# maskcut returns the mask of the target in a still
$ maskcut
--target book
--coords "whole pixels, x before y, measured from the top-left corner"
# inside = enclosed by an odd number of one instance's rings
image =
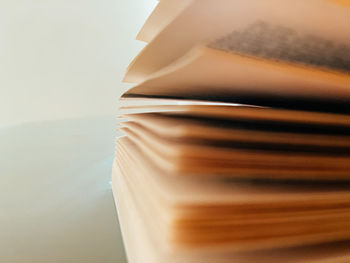
[[[139,33],[137,38],[148,43],[127,69],[125,80],[137,83],[122,95],[119,101],[118,129],[123,135],[117,139],[112,179],[114,193],[129,262],[291,262],[350,262],[350,33],[350,5],[345,1],[308,1],[292,3],[282,0],[215,1],[211,0],[191,0],[183,1],[161,0]]]

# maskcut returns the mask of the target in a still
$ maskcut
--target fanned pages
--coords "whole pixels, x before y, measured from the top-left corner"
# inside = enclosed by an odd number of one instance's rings
[[[328,0],[324,1],[314,0],[291,2],[287,0],[223,0],[219,1],[213,0],[192,0],[186,9],[168,24],[142,51],[129,66],[125,80],[132,82],[139,82],[145,80],[150,75],[162,69],[184,55],[199,43],[228,52],[232,52],[300,64],[345,71],[349,72],[350,50],[349,4],[344,1],[334,1]]]
[[[117,130],[123,134],[116,141],[116,156],[113,167],[112,183],[129,263],[212,263],[341,263],[350,262],[350,2],[345,0],[315,0],[291,2],[286,0],[179,0],[161,0],[138,34],[138,39],[149,43],[131,63],[124,80],[137,83],[122,95],[119,101]]]
[[[245,56],[235,53],[229,53],[219,50],[210,48],[198,47],[185,57],[173,64],[152,75],[146,80],[128,91],[124,96],[133,96],[140,95],[164,97],[191,98],[197,99],[216,98],[220,100],[231,100],[235,97],[244,95],[277,96],[283,97],[288,96],[294,97],[331,98],[341,100],[350,99],[350,73],[327,71],[316,68],[282,62],[249,56]]]

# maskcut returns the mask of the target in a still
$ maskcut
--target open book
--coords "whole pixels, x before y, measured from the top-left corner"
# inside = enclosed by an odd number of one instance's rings
[[[116,159],[113,170],[113,187],[129,262],[250,262],[350,262],[350,2],[341,0],[318,1],[314,0],[293,2],[282,0],[180,0],[161,0],[139,33],[137,38],[149,43],[127,68],[125,81],[136,82],[134,87],[125,92],[119,101],[118,129],[124,134],[117,141]]]

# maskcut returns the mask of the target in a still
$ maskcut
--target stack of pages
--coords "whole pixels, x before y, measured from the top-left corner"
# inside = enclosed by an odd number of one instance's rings
[[[119,102],[119,129],[123,134],[117,141],[116,158],[113,169],[113,188],[129,262],[211,263],[234,262],[241,263],[350,262],[350,2],[346,0],[311,0],[305,1],[265,0],[161,0],[139,33],[137,38],[148,43],[127,69],[125,81],[137,84],[125,92]]]

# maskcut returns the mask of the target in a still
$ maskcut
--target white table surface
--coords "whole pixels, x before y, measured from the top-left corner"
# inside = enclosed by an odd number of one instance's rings
[[[63,263],[89,263],[123,263],[125,259],[110,182],[111,168],[114,155],[115,118],[111,116],[96,118],[76,119],[24,124],[0,129],[0,173],[1,177],[0,190],[0,262],[13,263]]]

